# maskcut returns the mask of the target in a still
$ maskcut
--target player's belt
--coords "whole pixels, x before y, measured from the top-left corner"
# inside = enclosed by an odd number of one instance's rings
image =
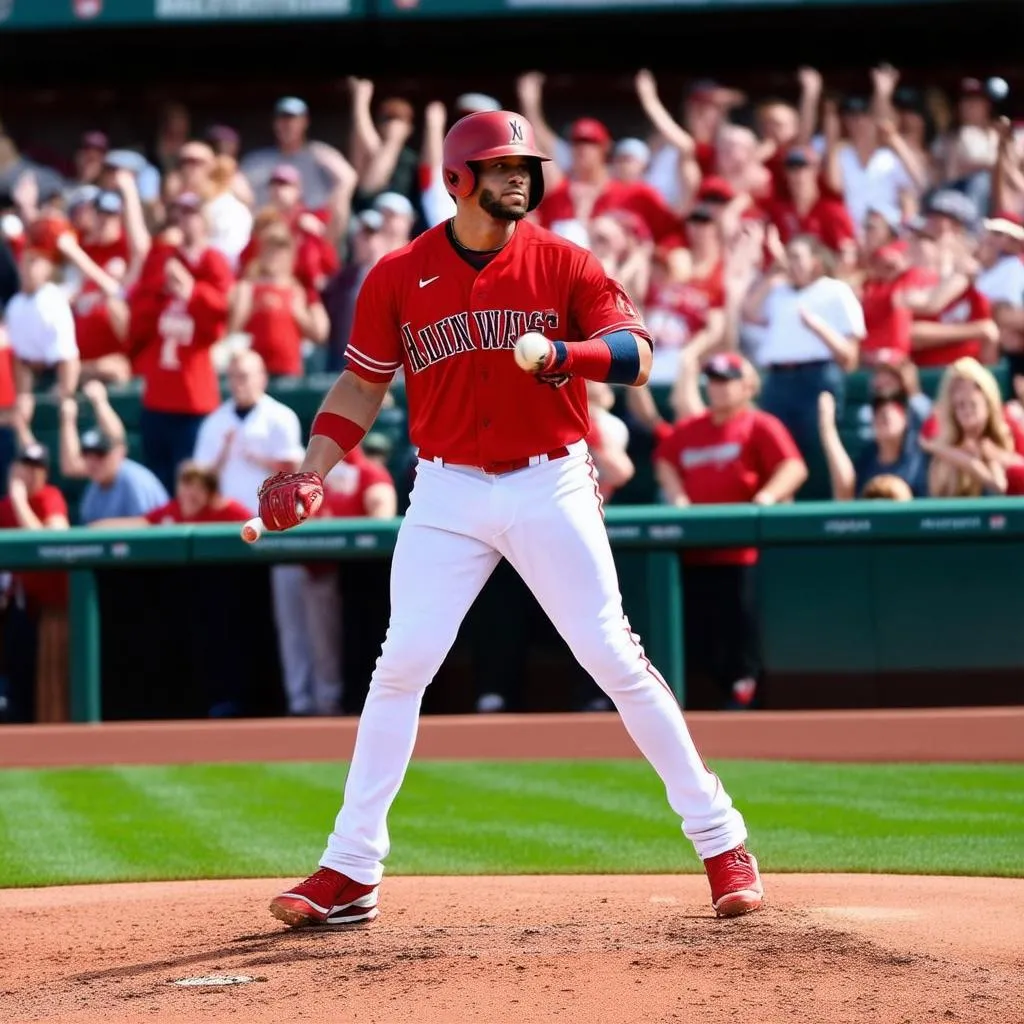
[[[561,446],[545,453],[508,461],[492,462],[484,465],[470,466],[469,468],[478,469],[490,475],[502,475],[565,457],[571,453],[566,446]],[[465,463],[457,463],[422,449],[418,452],[418,457],[442,466],[447,465],[469,466]]]

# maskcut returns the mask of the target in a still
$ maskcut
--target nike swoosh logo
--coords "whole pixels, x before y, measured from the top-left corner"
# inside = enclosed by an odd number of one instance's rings
[[[422,288],[437,280],[439,278],[439,274],[435,276],[427,279],[419,279],[419,287]]]

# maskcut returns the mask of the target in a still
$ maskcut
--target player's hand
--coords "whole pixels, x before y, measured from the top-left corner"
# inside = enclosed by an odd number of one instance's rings
[[[259,514],[266,530],[283,531],[298,525],[306,519],[316,515],[324,499],[323,480],[315,471],[294,473],[278,473],[268,478],[258,490]]]

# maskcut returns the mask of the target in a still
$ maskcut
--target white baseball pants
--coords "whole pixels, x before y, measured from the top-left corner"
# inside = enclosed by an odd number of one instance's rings
[[[674,694],[652,666],[623,613],[615,565],[601,513],[594,472],[584,442],[578,442],[566,457],[500,476],[490,476],[477,469],[419,461],[409,509],[398,536],[391,572],[391,620],[361,717],[342,806],[320,863],[365,884],[379,883],[390,844],[386,817],[401,785],[414,748],[422,696],[454,642],[462,620],[501,557],[505,557],[520,574],[573,653],[616,706],[632,739],[663,781],[670,806],[682,819],[684,831],[702,860],[726,851],[746,840],[745,824],[716,775],[707,769],[695,747]]]

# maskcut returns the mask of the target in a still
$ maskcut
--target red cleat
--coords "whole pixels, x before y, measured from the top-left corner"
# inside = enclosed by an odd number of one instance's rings
[[[275,917],[292,927],[302,927],[314,925],[347,925],[371,921],[379,915],[377,885],[365,885],[329,868],[321,868],[308,878],[274,899],[268,908]]]
[[[738,916],[758,909],[761,905],[764,893],[756,859],[742,845],[706,860],[704,864],[711,888],[713,907],[719,917]]]

